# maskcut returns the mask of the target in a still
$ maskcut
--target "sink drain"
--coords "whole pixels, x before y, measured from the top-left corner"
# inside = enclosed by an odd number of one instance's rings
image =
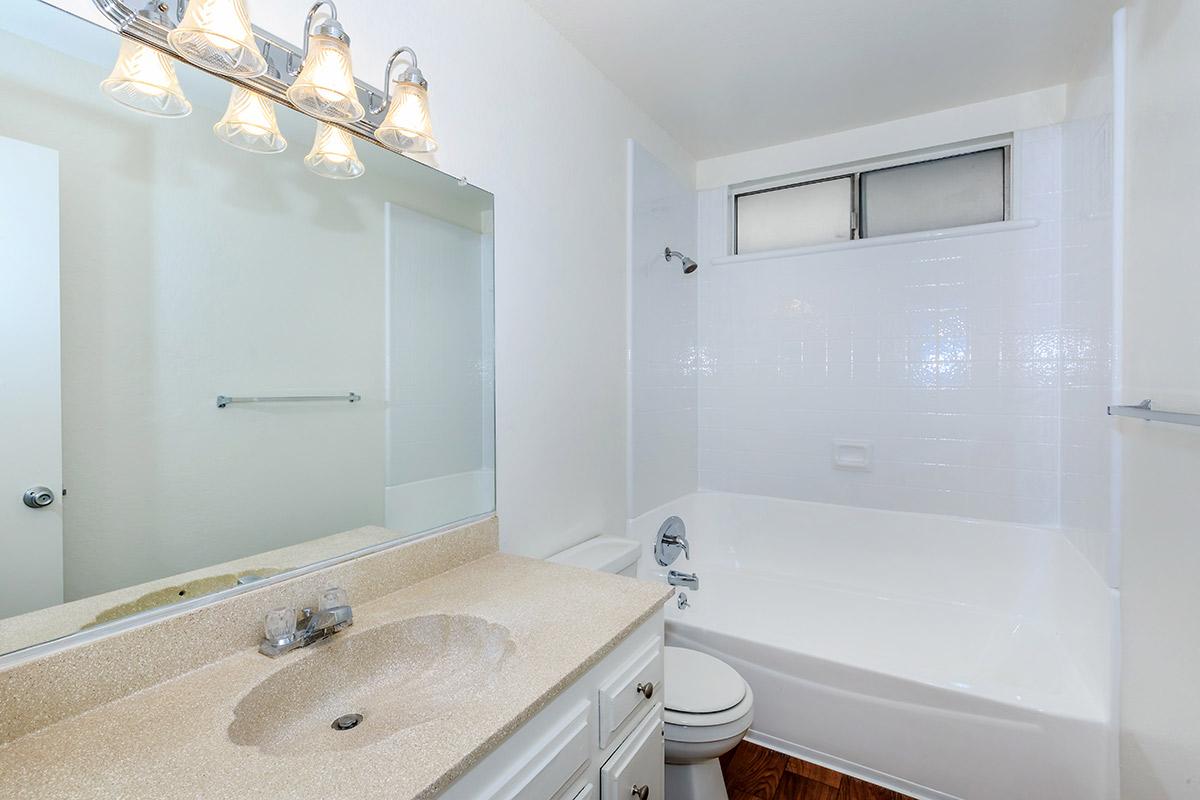
[[[349,730],[355,728],[363,719],[362,714],[353,713],[340,716],[332,722],[331,726],[334,730],[341,731]]]

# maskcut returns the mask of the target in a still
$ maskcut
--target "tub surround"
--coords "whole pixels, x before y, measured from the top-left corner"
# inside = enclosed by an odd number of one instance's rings
[[[0,793],[9,798],[57,798],[202,796],[225,797],[271,792],[278,797],[346,796],[395,799],[432,797],[475,764],[657,612],[671,595],[670,587],[497,553],[495,518],[213,604],[199,610],[0,671],[0,776]],[[489,691],[471,700],[468,713],[428,721],[350,749],[320,753],[320,744],[283,754],[233,742],[230,733],[238,703],[270,676],[302,659],[315,658],[381,626],[411,617],[467,614],[508,630],[514,655],[502,662]],[[325,642],[278,659],[265,658],[255,650],[264,612],[274,606],[311,602],[319,587],[335,583],[349,588],[356,624]]]

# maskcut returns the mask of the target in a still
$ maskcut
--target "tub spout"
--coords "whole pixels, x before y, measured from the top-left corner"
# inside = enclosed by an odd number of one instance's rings
[[[667,577],[668,583],[672,586],[680,586],[695,590],[699,590],[699,577],[694,573],[686,573],[675,570],[670,570]]]

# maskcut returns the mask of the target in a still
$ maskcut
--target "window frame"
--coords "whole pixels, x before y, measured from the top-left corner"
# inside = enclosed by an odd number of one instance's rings
[[[835,181],[849,179],[850,205],[851,211],[849,220],[850,242],[858,238],[858,209],[860,201],[860,193],[858,173],[846,173],[844,174],[835,174],[809,180],[805,180],[767,188],[762,188],[738,193],[733,195],[733,204],[732,245],[734,254],[738,254],[738,203],[742,197],[749,197],[779,191]]]
[[[729,217],[727,253],[739,256],[737,231],[738,221],[738,201],[740,197],[756,195],[828,181],[850,178],[851,183],[850,225],[851,241],[878,237],[864,236],[861,216],[862,198],[862,178],[864,174],[994,150],[1003,150],[1002,184],[1003,198],[1003,221],[1013,220],[1013,134],[1006,134],[985,139],[910,152],[868,161],[855,162],[759,181],[730,186],[727,206]]]

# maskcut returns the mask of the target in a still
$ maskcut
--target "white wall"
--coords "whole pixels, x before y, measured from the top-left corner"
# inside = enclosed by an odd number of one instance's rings
[[[1200,4],[1189,0],[1136,0],[1129,5],[1127,167],[1123,347],[1123,395],[1127,403],[1151,397],[1161,408],[1200,412],[1200,314],[1196,313],[1200,292],[1200,226],[1196,225],[1200,206],[1200,67],[1196,44],[1200,39]],[[1200,799],[1200,627],[1197,623],[1200,589],[1196,566],[1200,561],[1200,495],[1195,486],[1200,470],[1200,429],[1122,419],[1118,424],[1122,445],[1122,614],[1123,618],[1122,735],[1122,795],[1130,800]]]
[[[1065,85],[1030,92],[769,147],[700,161],[696,167],[697,187],[704,189],[798,173],[920,150],[1054,124],[1064,120],[1068,94]]]
[[[338,15],[352,38],[356,73],[375,83],[390,53],[400,45],[414,46],[430,84],[433,119],[441,144],[440,167],[495,192],[498,507],[505,550],[537,556],[549,554],[600,531],[622,531],[626,512],[626,141],[633,136],[679,175],[690,175],[693,160],[522,0],[467,0],[450,5],[429,0],[400,4],[379,0],[342,0]],[[251,0],[254,22],[298,42],[304,6]]]
[[[598,532],[623,530],[626,506],[626,185],[626,140],[633,136],[679,174],[689,174],[691,159],[538,15],[520,0],[469,0],[450,5],[430,0],[399,4],[379,0],[347,0],[339,4],[340,18],[353,39],[356,69],[366,77],[380,72],[390,52],[403,43],[415,47],[430,83],[434,119],[441,142],[440,167],[461,175],[496,193],[496,352],[498,508],[506,551],[544,556]],[[281,32],[299,31],[302,8],[255,1],[251,5],[257,24]]]
[[[698,273],[684,275],[680,261],[665,262],[663,250],[667,246],[696,258],[697,194],[660,161],[631,139],[629,143],[630,239],[630,368],[631,390],[630,423],[629,514],[631,518],[682,495],[694,492],[697,486],[697,370],[697,299]]]

